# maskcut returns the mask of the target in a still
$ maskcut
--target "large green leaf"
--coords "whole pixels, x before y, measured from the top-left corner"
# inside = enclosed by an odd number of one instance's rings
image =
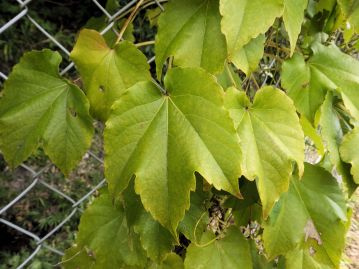
[[[293,176],[288,192],[283,194],[278,202],[273,209],[264,228],[263,240],[266,251],[271,259],[281,254],[285,255],[289,251],[293,250],[298,246],[302,246],[310,250],[312,258],[318,262],[331,268],[337,268],[345,244],[346,220],[347,210],[344,196],[338,184],[331,174],[322,168],[306,164],[302,181]]]
[[[67,175],[80,160],[90,145],[93,132],[92,120],[89,114],[89,106],[86,97],[78,87],[59,76],[58,70],[61,59],[60,54],[49,50],[29,52],[21,58],[20,63],[15,66],[4,86],[3,96],[0,101],[0,148],[10,166],[15,167],[28,158],[41,142],[46,153],[55,164]]]
[[[157,87],[150,82],[138,83],[130,89],[114,104],[112,113],[106,124],[105,133],[105,171],[111,193],[116,194],[123,191],[127,186],[132,176],[135,175],[135,190],[140,196],[145,209],[151,213],[153,217],[174,234],[179,222],[184,216],[185,210],[189,208],[190,191],[195,189],[195,171],[199,172],[207,181],[218,189],[223,189],[239,197],[238,178],[241,174],[240,167],[240,150],[239,141],[228,113],[223,107],[223,90],[215,81],[214,77],[198,68],[176,68],[170,70],[165,79],[165,86],[167,90],[167,95],[162,95]]]
[[[128,88],[140,81],[149,80],[151,78],[146,58],[132,43],[125,41],[119,43],[113,48],[108,47],[104,38],[97,31],[85,29],[80,32],[79,37],[73,50],[71,53],[71,57],[79,71],[84,84],[86,93],[89,99],[91,105],[90,110],[93,115],[101,120],[105,121],[108,117],[111,106],[125,91]]]
[[[166,60],[169,56],[174,56],[174,64],[179,66],[188,67],[201,67],[212,73],[220,73],[223,68],[227,52],[226,47],[225,38],[221,31],[220,26],[221,17],[219,13],[219,0],[176,0],[170,2],[159,19],[159,24],[158,33],[156,37],[156,65],[158,77],[161,77],[163,65]]]
[[[297,40],[301,30],[301,26],[304,19],[304,11],[306,8],[308,4],[308,0],[284,0],[284,6],[283,19],[286,29],[288,33],[291,49],[291,55],[294,51],[296,46]]]
[[[349,24],[348,25],[347,27],[353,27],[357,33],[359,30],[359,1],[357,0],[338,0],[338,3],[341,8],[344,15]]]
[[[304,114],[310,121],[313,121],[315,113],[323,102],[325,97],[325,90],[337,90],[341,92],[345,105],[355,119],[359,119],[359,62],[350,56],[343,53],[336,46],[332,45],[328,47],[317,43],[313,47],[313,55],[306,63],[302,55],[296,55],[291,59],[284,63],[282,77],[283,87],[288,91],[288,95],[292,98],[299,112]]]
[[[133,227],[134,231],[139,234],[142,246],[146,251],[148,257],[156,263],[160,264],[167,254],[170,253],[175,243],[174,239],[170,232],[152,218],[152,216],[144,209],[139,196],[135,193],[133,181],[132,180],[129,186],[124,192],[123,195],[123,203],[127,221],[128,226]]]
[[[343,139],[343,131],[341,127],[339,116],[334,107],[334,97],[332,92],[328,91],[324,102],[321,108],[321,115],[320,119],[321,133],[322,138],[328,152],[330,161],[338,174],[340,175],[342,179],[350,193],[355,189],[355,184],[353,184],[353,179],[348,170],[346,166],[342,161],[340,157],[339,150],[339,146]]]
[[[169,231],[156,221],[152,217],[149,213],[145,212],[141,215],[139,220],[134,227],[136,234],[137,232],[140,236],[142,247],[146,250],[148,257],[157,262],[161,262],[165,257],[169,253],[173,247],[175,242],[172,236]]]
[[[221,24],[221,28],[226,37],[229,56],[231,58],[233,54],[249,42],[252,38],[256,38],[260,34],[265,33],[269,27],[273,24],[276,18],[281,16],[283,12],[283,0],[265,0],[267,1],[259,0],[220,0],[220,11],[223,17]]]
[[[210,232],[205,233],[201,238],[200,245],[196,245],[193,241],[188,248],[185,261],[185,269],[205,269],[209,268],[222,269],[252,269],[252,260],[249,243],[248,243],[239,229],[232,226],[226,233],[224,239],[214,239],[214,235]]]
[[[325,97],[325,92],[320,82],[320,76],[315,69],[310,67],[310,62],[306,63],[304,57],[300,54],[295,54],[292,58],[284,62],[282,69],[282,86],[286,89],[288,94],[292,99],[298,111],[306,117],[310,122],[314,121],[315,114],[318,109],[323,102]]]
[[[358,155],[359,149],[358,151],[359,143],[359,130],[357,126],[351,133],[349,133],[345,136],[341,146],[340,147],[340,154],[342,158],[344,161],[349,163],[352,165],[351,169],[351,173],[354,177],[355,184],[359,184],[359,153]]]
[[[253,105],[249,100],[244,92],[232,88],[226,92],[226,106],[234,120],[236,128],[241,140],[244,141],[241,145],[242,151],[242,164],[243,174],[249,179],[257,179],[258,189],[263,206],[263,210],[264,216],[267,216],[280,194],[288,190],[289,180],[293,169],[292,162],[296,162],[298,166],[300,175],[303,173],[304,149],[304,137],[295,108],[291,100],[281,91],[272,87],[266,87],[259,90],[254,97]]]
[[[147,261],[145,252],[142,248],[138,237],[132,230],[128,228],[122,205],[118,201],[114,201],[112,196],[104,191],[86,210],[81,217],[75,250],[69,251],[63,260],[65,268],[81,268],[85,266],[84,262],[92,265],[91,269],[116,268],[128,268],[132,266],[144,267]],[[79,264],[73,264],[75,263],[72,259],[71,254],[78,260]],[[81,257],[77,258],[77,253],[81,253]],[[69,267],[66,266],[69,262]]]
[[[247,76],[252,72],[256,70],[260,61],[260,59],[263,57],[264,49],[265,36],[266,35],[262,34],[257,37],[253,39],[247,44],[239,50],[235,51],[231,59],[230,59],[235,66],[239,69],[243,71]]]

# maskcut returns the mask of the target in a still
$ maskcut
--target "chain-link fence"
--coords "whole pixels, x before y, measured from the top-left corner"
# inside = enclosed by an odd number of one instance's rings
[[[46,249],[50,251],[55,255],[59,255],[60,260],[64,250],[55,248],[51,242],[56,235],[73,216],[78,212],[82,213],[81,205],[97,190],[106,184],[104,179],[101,180],[79,199],[73,199],[71,193],[66,193],[55,186],[46,182],[46,176],[44,177],[44,172],[48,167],[41,168],[36,171],[28,165],[22,163],[21,168],[28,172],[30,178],[29,180],[30,184],[25,188],[10,201],[0,201],[0,223],[33,240],[35,244],[35,247],[30,255],[22,261],[18,268],[24,268],[38,254],[41,249]],[[71,206],[65,218],[46,234],[41,236],[31,231],[12,221],[8,220],[4,217],[6,212],[22,200],[27,198],[28,195],[39,185],[45,188],[47,192],[52,192],[66,200]],[[31,3],[37,0],[15,0],[19,6],[19,12],[4,24],[0,26],[0,40],[2,34],[6,31],[11,31],[26,20],[36,27],[44,36],[52,42],[65,57],[69,64],[60,71],[60,75],[64,75],[75,68],[74,63],[69,60],[70,51],[55,38],[56,33],[52,33],[48,31],[34,18],[29,14],[31,9]],[[114,26],[118,17],[127,14],[136,5],[137,0],[128,1],[112,14],[109,13],[104,6],[104,1],[90,0],[86,2],[92,2],[102,14],[106,16],[107,26],[101,32],[102,35],[109,31],[113,31],[118,34]],[[97,162],[102,163],[102,159],[91,151],[86,155]],[[0,80],[5,81],[8,75],[5,71],[0,70]],[[163,11],[162,1],[156,0],[154,1],[148,1],[148,3],[156,4]],[[149,62],[153,61],[155,57],[152,57]],[[74,10],[74,16],[76,16],[76,10]]]

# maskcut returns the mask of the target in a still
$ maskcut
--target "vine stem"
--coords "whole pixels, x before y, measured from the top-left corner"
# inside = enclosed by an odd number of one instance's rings
[[[237,83],[236,83],[234,78],[229,68],[229,64],[227,62],[225,65],[225,69],[229,78],[230,78],[231,82],[232,83],[234,87],[238,88],[238,87]]]
[[[136,43],[135,45],[136,47],[140,47],[144,46],[151,45],[155,44],[155,41],[153,40],[149,40],[151,41],[140,42],[142,43]]]
[[[139,8],[144,1],[145,0],[139,0],[136,5],[132,12],[121,29],[121,30],[119,34],[115,44],[118,44],[121,40],[123,36],[124,33],[132,20],[136,13]]]
[[[151,79],[152,81],[161,92],[162,94],[167,95],[168,94],[166,90],[153,78]]]

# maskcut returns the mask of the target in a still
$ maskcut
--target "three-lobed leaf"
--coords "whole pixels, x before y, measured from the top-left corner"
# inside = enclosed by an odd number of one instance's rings
[[[90,103],[90,110],[93,115],[100,120],[104,121],[108,118],[112,104],[130,87],[140,81],[150,80],[151,78],[146,58],[133,44],[127,41],[123,41],[111,48],[106,43],[105,39],[97,31],[85,29],[81,31],[77,41],[71,53],[71,59],[74,61],[84,83],[85,91]]]
[[[135,175],[135,190],[140,196],[145,209],[151,213],[153,217],[174,234],[180,221],[189,207],[190,191],[195,189],[195,171],[199,172],[207,181],[218,189],[223,189],[240,198],[238,179],[241,174],[240,163],[240,151],[239,140],[227,111],[223,108],[223,90],[216,82],[214,77],[200,69],[192,68],[174,68],[169,71],[165,79],[165,84],[168,94],[164,96],[152,82],[141,82],[131,88],[114,104],[112,113],[106,124],[105,133],[105,172],[111,193],[116,195],[126,188],[132,176]]]
[[[274,204],[279,198],[280,194],[288,190],[290,177],[293,170],[292,162],[296,162],[299,169],[299,173],[303,174],[304,148],[304,136],[299,120],[292,102],[283,92],[272,87],[265,87],[256,92],[253,103],[251,103],[245,93],[234,88],[227,90],[226,95],[226,107],[229,111],[241,140],[246,142],[241,143],[242,153],[242,164],[243,174],[249,179],[257,179],[257,186],[262,203],[264,216],[267,216]]]
[[[220,12],[222,16],[221,27],[222,31],[226,37],[229,57],[233,55],[253,38],[255,38],[260,34],[265,33],[269,27],[273,24],[276,18],[281,16],[283,12],[283,0],[270,0],[266,1],[258,0],[220,0]],[[254,22],[253,18],[257,20]]]
[[[133,227],[134,231],[139,235],[142,246],[146,251],[149,258],[157,264],[160,264],[171,251],[174,245],[175,240],[171,233],[160,224],[152,218],[152,216],[144,209],[139,196],[135,193],[133,181],[131,181],[130,185],[124,192],[122,196],[122,200],[128,226]]]
[[[319,124],[321,128],[321,136],[328,152],[329,159],[336,171],[336,172],[342,179],[346,189],[351,193],[355,190],[356,187],[353,181],[353,179],[349,172],[348,165],[343,162],[340,156],[339,150],[339,146],[343,139],[344,134],[340,122],[340,116],[336,110],[334,106],[334,95],[332,91],[328,91],[324,102],[321,107],[320,120]]]
[[[344,249],[347,217],[347,209],[344,196],[338,184],[331,174],[320,167],[306,164],[303,177],[300,181],[296,176],[292,177],[288,192],[283,193],[279,201],[273,209],[267,221],[264,225],[264,230],[263,239],[265,248],[270,258],[272,259],[279,255],[284,255],[288,252],[294,250],[298,247],[302,248],[304,252],[302,255],[308,255],[304,253],[311,253],[310,257],[320,264],[331,268],[335,268],[339,265],[341,254]],[[306,263],[307,256],[301,257],[301,262]]]
[[[341,52],[338,47],[332,45],[328,47],[317,43],[312,46],[313,54],[307,62],[302,55],[297,54],[283,64],[282,79],[282,85],[287,90],[288,94],[293,100],[299,112],[303,114],[313,123],[315,114],[324,101],[327,90],[338,90],[341,94],[345,105],[355,119],[359,119],[359,62],[352,57]]]
[[[77,266],[84,266],[84,261],[94,269],[113,268],[129,268],[130,266],[143,268],[147,261],[146,255],[140,243],[138,236],[128,227],[127,222],[123,208],[119,201],[114,201],[112,196],[108,194],[105,190],[86,210],[82,216],[80,221],[79,230],[76,241],[76,246],[68,251],[63,260],[63,264],[65,268],[80,268]],[[71,260],[76,257],[75,261]],[[77,258],[79,263],[76,263]]]
[[[0,101],[0,147],[8,163],[14,168],[29,157],[33,152],[41,144],[49,157],[66,175],[76,166],[90,145],[93,132],[92,120],[89,114],[89,104],[83,92],[74,84],[60,77],[58,69],[61,61],[61,54],[48,50],[29,52],[21,58],[20,63],[15,66],[4,87],[3,96]]]
[[[221,17],[219,11],[219,0],[177,0],[175,1],[170,1],[165,10],[159,19],[158,33],[156,37],[156,45],[155,49],[156,55],[157,76],[161,77],[163,65],[169,56],[174,56],[173,64],[183,67],[201,67],[212,73],[220,73],[223,68],[227,52],[225,38],[221,31],[220,26]]]

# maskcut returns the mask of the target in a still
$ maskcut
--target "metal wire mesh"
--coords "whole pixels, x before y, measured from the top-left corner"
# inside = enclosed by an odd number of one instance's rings
[[[45,171],[45,167],[36,172],[26,164],[22,164],[21,167],[30,173],[32,182],[11,201],[4,205],[0,201],[0,223],[1,223],[32,239],[35,243],[36,247],[33,251],[17,268],[24,268],[38,253],[43,248],[44,248],[60,256],[64,255],[63,251],[52,247],[51,241],[56,234],[74,216],[76,212],[81,211],[80,206],[97,190],[106,184],[105,179],[103,179],[87,193],[77,200],[71,199],[71,193],[68,194],[60,190],[55,186],[48,184],[45,180],[40,177]],[[38,185],[45,187],[48,192],[53,192],[67,200],[71,205],[71,209],[63,220],[45,235],[40,236],[4,218],[5,213],[22,199],[26,199],[26,196]],[[67,57],[71,54],[61,43],[56,40],[54,33],[50,33],[41,26],[34,18],[29,15],[30,3],[37,0],[16,0],[20,7],[18,14],[4,24],[0,26],[0,35],[6,31],[9,31],[23,20],[27,20],[31,23],[44,35],[56,45],[58,49],[64,53]],[[115,19],[129,10],[136,4],[137,0],[128,1],[128,3],[118,9],[115,13],[111,14],[96,0],[87,0],[92,2],[107,18],[108,24],[101,32],[102,35],[111,30],[117,34],[114,25]],[[61,76],[67,73],[74,67],[74,63],[70,62],[65,68],[60,71]],[[88,154],[97,161],[103,163],[102,159],[89,150]],[[0,69],[0,80],[6,81],[8,75]],[[163,7],[159,0],[154,1],[163,11]],[[150,62],[154,61],[154,57],[148,60]]]

